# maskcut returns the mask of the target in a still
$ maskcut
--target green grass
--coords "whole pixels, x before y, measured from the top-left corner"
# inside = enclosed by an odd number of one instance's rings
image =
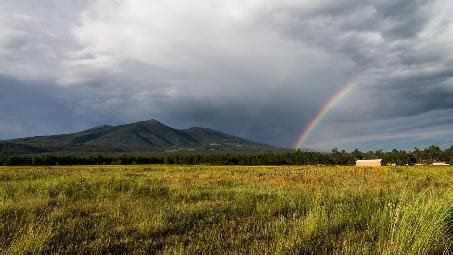
[[[440,254],[452,253],[453,227],[453,167],[390,167],[368,168],[344,167],[316,167],[172,166],[154,165],[145,166],[0,167],[0,248],[2,253],[10,254],[23,253],[227,253],[329,253]]]

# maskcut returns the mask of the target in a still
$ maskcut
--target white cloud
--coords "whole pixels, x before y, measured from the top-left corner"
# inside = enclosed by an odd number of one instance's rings
[[[133,0],[118,2],[112,5],[110,1],[100,1],[82,14],[81,22],[73,30],[74,35],[83,47],[83,51],[91,53],[96,58],[109,57],[122,60],[131,60],[146,64],[176,71],[199,75],[203,78],[214,79],[227,78],[233,81],[227,85],[233,86],[237,83],[242,83],[243,76],[253,76],[263,80],[281,79],[282,74],[287,76],[290,69],[310,78],[313,72],[319,73],[324,70],[331,58],[318,49],[307,47],[301,42],[290,41],[271,26],[259,23],[264,11],[270,7],[255,1],[193,1],[184,4],[179,1],[158,1],[148,2]],[[93,61],[93,66],[103,65],[103,62]],[[279,7],[273,2],[272,7]],[[347,70],[354,65],[348,65]],[[267,86],[263,83],[259,86]]]

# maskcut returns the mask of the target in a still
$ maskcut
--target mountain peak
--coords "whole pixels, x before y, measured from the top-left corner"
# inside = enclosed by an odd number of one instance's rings
[[[153,123],[157,123],[162,124],[161,122],[157,120],[152,118],[153,119],[146,120],[145,122]]]
[[[150,120],[141,121],[129,124],[130,125],[134,125],[134,126],[138,125],[139,126],[143,126],[151,128],[162,129],[174,129],[170,127],[155,119],[148,119]]]
[[[163,126],[167,127],[168,126],[159,121],[155,119],[148,119],[150,120],[140,121],[135,123],[144,123],[148,125],[155,126]]]

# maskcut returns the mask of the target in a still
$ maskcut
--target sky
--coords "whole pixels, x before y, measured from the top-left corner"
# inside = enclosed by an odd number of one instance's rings
[[[435,144],[442,147],[453,145],[453,2],[448,0],[203,0],[180,1],[170,0],[0,0],[0,139],[73,132],[104,124],[121,124],[154,118],[177,129],[198,126],[211,128],[260,142],[291,148],[313,118],[349,81],[359,77],[355,87],[332,104],[299,147],[328,151],[333,148],[371,150],[407,149]]]

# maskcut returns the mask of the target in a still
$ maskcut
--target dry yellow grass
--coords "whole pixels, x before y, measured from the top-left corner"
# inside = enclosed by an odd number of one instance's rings
[[[381,167],[365,168],[338,166],[334,167],[274,166],[189,166],[137,165],[133,166],[64,166],[42,167],[0,167],[0,195],[3,199],[0,206],[1,252],[6,253],[123,253],[127,252],[144,253],[154,252],[173,253],[245,253],[387,253],[451,253],[453,212],[453,167]]]

